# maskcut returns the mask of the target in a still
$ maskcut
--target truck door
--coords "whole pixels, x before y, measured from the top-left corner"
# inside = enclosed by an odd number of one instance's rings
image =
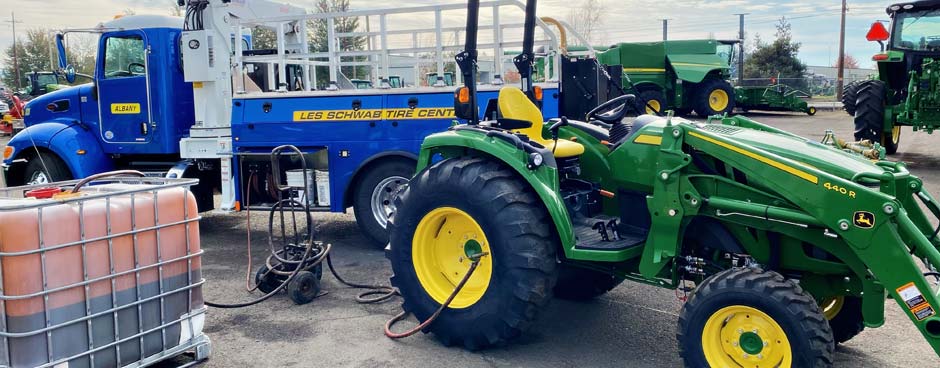
[[[102,139],[109,143],[145,143],[150,142],[155,125],[151,118],[149,69],[150,67],[145,34],[139,31],[109,33],[101,40],[99,59],[103,61],[98,66],[98,81],[100,128]]]

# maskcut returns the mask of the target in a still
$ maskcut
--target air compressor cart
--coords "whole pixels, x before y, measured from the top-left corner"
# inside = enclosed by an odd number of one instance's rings
[[[272,173],[276,177],[272,182],[278,194],[277,201],[269,212],[268,232],[271,254],[256,273],[255,281],[258,289],[266,294],[273,292],[287,282],[286,289],[291,299],[297,304],[306,304],[321,294],[320,280],[322,276],[322,259],[326,253],[322,243],[313,240],[315,233],[308,197],[312,197],[309,170],[302,151],[295,146],[285,145],[274,148],[270,154]],[[281,180],[280,159],[287,154],[300,160],[303,186],[291,185],[290,180],[283,186]],[[279,232],[275,232],[276,223],[280,224]],[[304,217],[298,222],[298,216]],[[288,197],[284,198],[286,192]]]

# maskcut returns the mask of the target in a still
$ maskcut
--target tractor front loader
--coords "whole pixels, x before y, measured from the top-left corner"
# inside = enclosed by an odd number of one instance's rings
[[[499,93],[493,120],[478,122],[474,89],[476,0],[469,3],[467,48],[457,58],[467,84],[455,93],[456,112],[471,122],[425,138],[419,158],[418,173],[396,199],[397,211],[390,221],[390,259],[394,273],[391,281],[403,295],[403,308],[422,321],[437,318],[424,329],[446,343],[476,349],[505,343],[522,334],[553,296],[580,300],[598,296],[627,280],[691,293],[676,322],[679,351],[687,367],[815,367],[832,365],[834,345],[851,339],[865,328],[883,325],[885,297],[893,298],[936,351],[940,352],[940,299],[928,279],[940,274],[922,271],[940,263],[939,241],[930,218],[940,218],[940,206],[903,164],[869,159],[828,144],[812,141],[742,117],[713,117],[706,123],[648,115],[623,123],[624,110],[636,105],[629,94],[598,106],[582,122],[564,118],[543,122],[526,69],[527,49],[516,59],[523,82],[522,88],[506,87]],[[534,19],[535,0],[528,0],[527,22]]]

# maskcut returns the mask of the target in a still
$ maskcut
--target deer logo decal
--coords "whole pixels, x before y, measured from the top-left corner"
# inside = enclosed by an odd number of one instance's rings
[[[873,213],[865,211],[858,211],[854,213],[853,221],[854,225],[860,228],[864,228],[866,229],[873,228],[875,224],[875,217]]]

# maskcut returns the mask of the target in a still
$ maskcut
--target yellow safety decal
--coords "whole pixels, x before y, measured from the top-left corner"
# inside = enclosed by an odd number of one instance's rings
[[[112,103],[111,106],[111,114],[140,114],[141,110],[141,107],[139,103]]]
[[[701,139],[759,161],[810,182],[814,184],[818,184],[818,177],[796,168],[767,157],[762,156],[725,142],[720,141],[716,139],[705,136],[696,132],[688,132],[692,136]]]
[[[674,66],[698,66],[717,67],[721,67],[721,65],[719,64],[696,63],[679,62],[672,62],[674,63],[670,63]]]
[[[656,136],[652,135],[642,134],[637,137],[633,142],[638,144],[655,145],[657,146],[661,145],[662,140],[662,136]]]
[[[636,73],[647,72],[665,72],[665,68],[626,68],[626,67],[622,70],[627,73],[632,72]]]
[[[348,110],[329,110],[295,111],[293,114],[293,121],[298,122],[339,121],[372,120],[379,120],[384,119],[388,120],[397,119],[405,120],[428,119],[440,119],[455,118],[454,108],[399,108],[397,109],[370,109]]]

